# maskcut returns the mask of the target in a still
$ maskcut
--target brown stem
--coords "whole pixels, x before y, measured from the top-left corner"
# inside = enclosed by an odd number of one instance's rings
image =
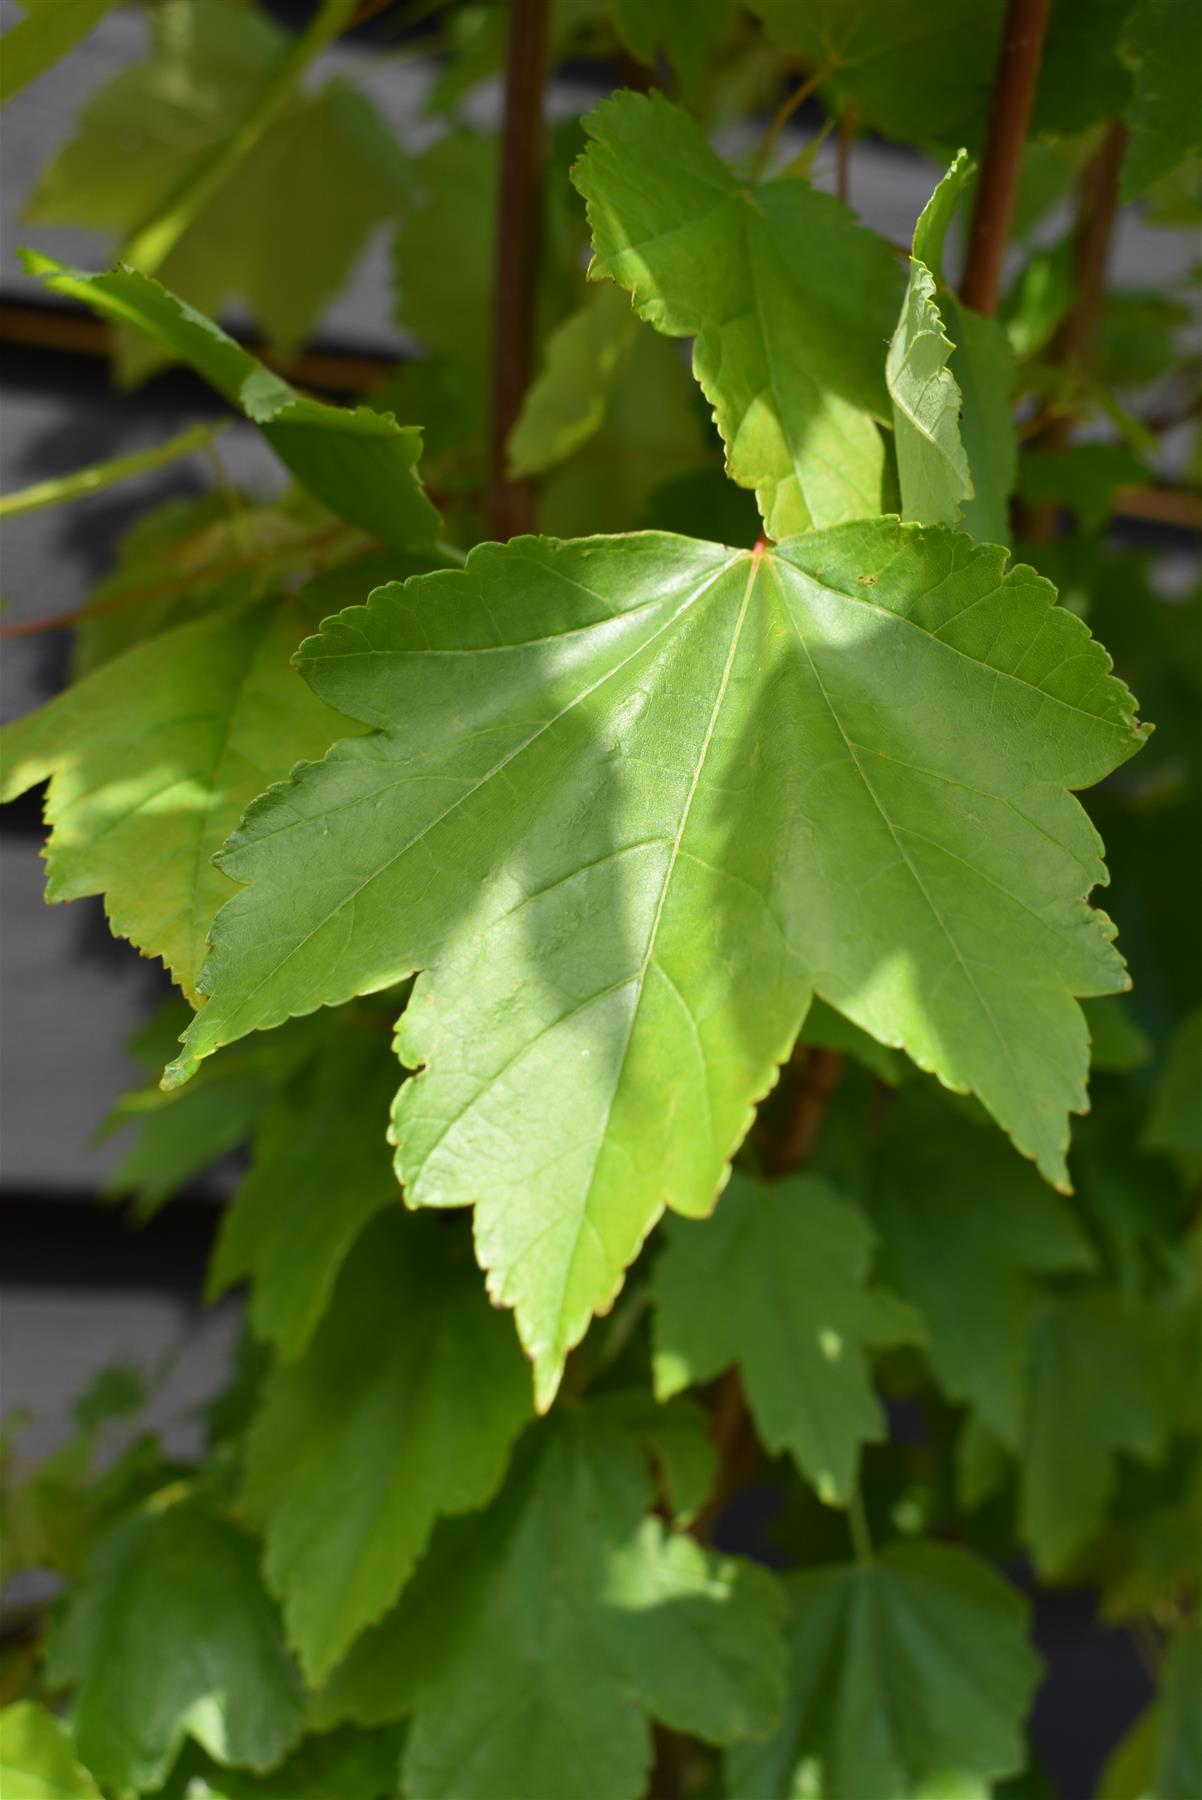
[[[505,113],[498,206],[493,325],[492,408],[490,426],[490,520],[494,536],[503,540],[532,528],[534,491],[529,480],[510,480],[507,467],[507,444],[531,379],[543,163],[543,99],[548,57],[550,0],[510,0]]]
[[[1061,452],[1070,444],[1082,389],[1091,364],[1105,303],[1107,267],[1118,208],[1120,172],[1128,141],[1128,129],[1121,120],[1113,123],[1081,175],[1072,253],[1072,303],[1049,348],[1049,360],[1064,370],[1067,394],[1033,442],[1041,451]],[[1054,501],[1016,512],[1023,535],[1034,542],[1048,542],[1054,533],[1057,509]]]
[[[1008,241],[1028,125],[1036,90],[1051,0],[1009,0],[994,85],[989,123],[978,186],[962,288],[963,302],[980,313],[993,317],[998,307],[1003,262]]]
[[[1119,180],[1129,136],[1127,125],[1120,120],[1112,123],[1094,156],[1088,162],[1081,178],[1073,253],[1073,304],[1050,346],[1052,357],[1070,371],[1084,370],[1092,358],[1105,303],[1107,269],[1119,201]]]

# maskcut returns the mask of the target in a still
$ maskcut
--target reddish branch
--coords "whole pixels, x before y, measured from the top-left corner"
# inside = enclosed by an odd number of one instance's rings
[[[531,379],[543,176],[543,97],[547,70],[550,0],[510,0],[506,92],[497,229],[493,323],[492,405],[490,427],[490,522],[495,537],[502,540],[533,527],[533,489],[530,482],[510,480],[507,467],[507,443]]]
[[[992,98],[987,137],[979,179],[962,290],[963,302],[982,314],[995,315],[999,299],[1003,264],[1008,241],[1026,137],[1037,85],[1051,0],[1009,0]]]

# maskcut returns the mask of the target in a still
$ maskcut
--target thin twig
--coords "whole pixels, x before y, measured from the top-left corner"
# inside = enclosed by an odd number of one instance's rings
[[[752,181],[759,179],[782,129],[791,117],[833,72],[834,64],[828,63],[823,65],[795,89],[781,104],[773,115],[757,149],[750,172]]]
[[[534,489],[529,480],[511,480],[507,464],[507,442],[520,411],[532,374],[537,271],[542,200],[543,158],[543,102],[548,56],[550,0],[510,0],[506,92],[498,207],[492,344],[492,406],[490,424],[490,521],[494,536],[503,540],[532,528],[534,519]]]
[[[963,302],[977,311],[993,317],[998,307],[1003,263],[1008,242],[1028,126],[1036,90],[1051,0],[1009,0],[993,91],[987,137],[978,185],[962,288]]]

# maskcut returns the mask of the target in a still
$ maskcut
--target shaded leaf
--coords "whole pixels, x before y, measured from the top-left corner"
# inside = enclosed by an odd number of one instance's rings
[[[260,1585],[255,1544],[191,1498],[163,1499],[117,1523],[96,1545],[85,1578],[69,1594],[52,1624],[47,1646],[47,1678],[53,1686],[73,1686],[73,1733],[79,1754],[99,1781],[123,1788],[150,1788],[164,1779],[186,1736],[194,1739],[217,1761],[266,1768],[278,1761],[301,1734],[304,1709],[300,1680],[279,1633],[275,1609]]]
[[[1022,1724],[1041,1668],[1026,1640],[1028,1608],[1018,1594],[994,1572],[961,1551],[922,1542],[891,1546],[870,1565],[825,1567],[793,1576],[787,1581],[792,1607],[789,1696],[784,1724],[766,1743],[738,1749],[728,1759],[729,1790],[744,1800],[788,1800],[802,1792],[821,1800],[898,1800],[898,1796],[953,1795],[985,1800],[994,1780],[1020,1771],[1027,1758]]]
[[[486,1305],[463,1241],[438,1221],[388,1216],[378,1219],[349,1254],[328,1307],[304,1355],[270,1375],[247,1444],[244,1505],[265,1530],[265,1580],[282,1601],[288,1632],[311,1679],[320,1681],[363,1628],[378,1619],[396,1599],[440,1514],[465,1512],[487,1503],[503,1479],[512,1442],[529,1416],[529,1389],[522,1361],[502,1319]]]
[[[1202,1162],[1202,1008],[1189,1015],[1173,1038],[1160,1076],[1144,1133],[1146,1148],[1172,1155],[1191,1172]]]
[[[274,1084],[266,1104],[261,1106],[251,1169],[224,1213],[209,1272],[208,1291],[213,1299],[241,1280],[250,1279],[249,1316],[255,1332],[273,1341],[284,1358],[303,1352],[325,1308],[342,1261],[371,1216],[401,1200],[385,1138],[396,1083],[396,1066],[381,1028],[385,1015],[354,1012],[338,1022],[289,1085]]]
[[[357,1645],[315,1702],[319,1723],[349,1717],[367,1723],[413,1713],[403,1764],[404,1788],[436,1800],[494,1800],[503,1793],[553,1795],[559,1800],[634,1800],[643,1792],[651,1758],[650,1717],[709,1742],[727,1742],[771,1728],[782,1701],[781,1604],[774,1578],[750,1564],[713,1555],[648,1515],[652,1492],[640,1454],[616,1429],[586,1410],[565,1411],[530,1436],[499,1500],[481,1517],[444,1525],[396,1611]]]
[[[1122,199],[1132,200],[1175,169],[1190,152],[1202,149],[1202,110],[1198,103],[1196,60],[1185,47],[1196,46],[1198,21],[1194,0],[1137,0],[1127,31],[1127,48],[1134,65],[1134,89],[1126,117],[1132,134],[1122,173]]]
[[[683,7],[678,0],[610,0],[610,7],[619,37],[633,58],[652,69],[661,50],[676,72],[683,94],[695,95],[702,90],[709,62],[730,38],[738,10],[734,0],[692,0]]]
[[[922,1339],[922,1323],[897,1297],[866,1284],[874,1239],[861,1214],[814,1176],[763,1185],[736,1174],[709,1221],[674,1223],[655,1268],[654,1368],[656,1391],[663,1398],[706,1381],[737,1361],[761,1439],[772,1454],[788,1450],[825,1501],[845,1504],[854,1488],[860,1444],[885,1438],[885,1415],[871,1384],[870,1352],[873,1347]]]
[[[1030,1330],[1041,1296],[1041,1274],[1090,1270],[1095,1258],[1071,1213],[1031,1167],[1023,1163],[999,1135],[968,1120],[928,1091],[913,1089],[896,1097],[873,1155],[865,1205],[883,1243],[882,1273],[920,1309],[929,1331],[928,1356],[940,1384],[952,1399],[972,1402],[992,1431],[1013,1450],[1022,1424]]]
[[[1115,1452],[1124,1451],[1152,1462],[1164,1453],[1172,1398],[1168,1335],[1158,1314],[1104,1290],[1092,1290],[1047,1304],[1033,1331],[1030,1400],[1022,1450],[1020,1506],[1022,1530],[1042,1574],[1061,1571],[1101,1525],[1113,1484]]]

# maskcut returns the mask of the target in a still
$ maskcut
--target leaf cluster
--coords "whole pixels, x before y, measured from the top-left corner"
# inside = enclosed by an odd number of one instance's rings
[[[1085,1585],[1160,1673],[1156,1693],[1102,1779],[1105,1800],[1182,1800],[1202,1787],[1192,1710],[1199,1678],[1202,983],[1195,951],[1198,606],[1114,522],[1171,467],[1172,434],[1198,412],[1189,294],[1089,287],[1081,249],[1103,169],[1148,230],[1197,222],[1198,121],[1180,43],[1197,25],[1179,0],[1054,0],[1017,192],[1012,273],[993,317],[958,295],[1005,16],[1002,2],[562,0],[551,10],[551,68],[590,64],[609,93],[583,119],[544,128],[527,392],[490,469],[498,237],[512,229],[497,132],[479,128],[512,8],[395,1],[383,53],[425,69],[422,130],[401,142],[335,40],[356,22],[350,0],[324,0],[299,34],[237,0],[160,0],[141,54],[91,97],[27,200],[29,222],[104,231],[115,266],[92,274],[26,254],[50,292],[107,320],[120,381],[183,362],[277,458],[280,490],[167,501],[140,516],[77,622],[71,684],[4,734],[4,797],[46,784],[48,900],[101,895],[113,932],[162,964],[180,991],[131,1046],[148,1075],[105,1124],[125,1140],[109,1191],[143,1219],[238,1156],[207,1279],[209,1299],[243,1288],[247,1336],[194,1457],[170,1457],[143,1415],[154,1380],[109,1370],[80,1401],[70,1440],[33,1464],[12,1420],[1,1446],[6,1578],[51,1573],[62,1594],[15,1621],[0,1658],[0,1762],[6,1800],[638,1800],[639,1795],[911,1800],[1043,1782],[1025,1728],[1038,1682],[1031,1591]],[[387,234],[405,358],[350,406],[317,396],[298,357],[373,238]],[[931,195],[899,247],[835,195],[886,138],[928,158]],[[33,0],[5,40],[7,98],[100,25],[103,3]],[[63,501],[195,450],[196,434],[11,498],[11,514]],[[495,542],[497,481],[525,507],[528,530]],[[222,325],[231,302],[249,313],[264,359]]]

